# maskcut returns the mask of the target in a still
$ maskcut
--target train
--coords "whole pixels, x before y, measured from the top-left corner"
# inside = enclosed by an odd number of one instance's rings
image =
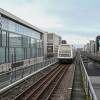
[[[59,44],[58,52],[58,56],[57,57],[60,63],[72,63],[75,57],[76,52],[75,54],[75,47],[74,49],[73,45],[67,44],[61,44],[60,46]]]

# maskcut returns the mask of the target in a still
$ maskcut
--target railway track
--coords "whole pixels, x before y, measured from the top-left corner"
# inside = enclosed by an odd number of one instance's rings
[[[60,83],[62,79],[62,78],[67,71],[70,65],[66,65],[60,64],[62,65],[59,65],[53,70],[48,73],[48,74],[37,81],[31,86],[26,90],[16,97],[15,98],[14,100],[50,100],[51,97],[57,87]]]

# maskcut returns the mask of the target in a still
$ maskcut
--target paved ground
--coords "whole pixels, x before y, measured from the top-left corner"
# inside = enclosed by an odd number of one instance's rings
[[[72,93],[71,100],[85,100],[85,94],[82,87],[81,73],[79,66],[76,66],[74,78],[73,86]],[[78,65],[78,64],[77,63],[77,65]]]

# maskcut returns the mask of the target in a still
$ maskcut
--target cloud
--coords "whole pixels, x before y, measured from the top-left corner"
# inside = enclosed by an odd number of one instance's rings
[[[36,1],[32,1],[30,4],[30,2],[28,3],[24,2],[23,5],[18,5],[18,1],[17,4],[13,2],[11,3],[14,4],[10,6],[6,1],[4,5],[4,2],[2,2],[2,5],[0,4],[1,7],[17,16],[34,25],[35,26],[36,26],[42,29],[42,30],[46,30],[46,31],[59,28],[62,29],[64,28],[63,24],[62,24],[60,19],[59,18],[59,17],[51,15],[49,15],[45,13],[45,9],[41,4],[41,3],[35,0]]]
[[[61,24],[60,20],[57,18],[53,16],[45,16],[41,18],[37,18],[33,19],[33,23],[41,28],[48,30],[46,29],[51,29],[54,28],[52,29],[57,28],[64,28],[63,24]]]
[[[87,5],[87,0],[83,1],[77,0],[78,1],[70,0],[64,0],[60,1],[56,0],[1,0],[0,3],[0,7],[8,11],[30,23],[40,28],[45,31],[54,32],[60,35],[70,43],[73,44],[84,44],[88,42],[89,40],[94,39],[97,34],[99,35],[100,29],[100,12],[99,14],[100,6],[96,7],[97,2],[99,4],[97,0],[96,1],[94,6],[93,0],[92,2],[88,2],[88,4]]]

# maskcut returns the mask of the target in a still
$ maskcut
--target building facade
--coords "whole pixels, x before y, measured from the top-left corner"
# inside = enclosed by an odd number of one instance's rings
[[[90,52],[91,54],[95,54],[96,52],[96,41],[92,40],[90,40]]]
[[[43,55],[43,38],[44,32],[36,27],[35,27],[32,25],[13,15],[6,11],[2,9],[0,9],[0,64],[8,63],[11,64],[16,62],[23,61],[24,64],[28,62],[32,63],[31,64],[35,63],[39,61],[42,61]]]
[[[56,57],[58,52],[58,48],[61,43],[61,37],[58,35],[54,33],[47,33],[47,56],[50,57],[54,57],[55,56]]]
[[[92,40],[90,40],[89,43],[87,43],[84,47],[84,51],[86,51],[91,54],[96,54],[96,41]]]

